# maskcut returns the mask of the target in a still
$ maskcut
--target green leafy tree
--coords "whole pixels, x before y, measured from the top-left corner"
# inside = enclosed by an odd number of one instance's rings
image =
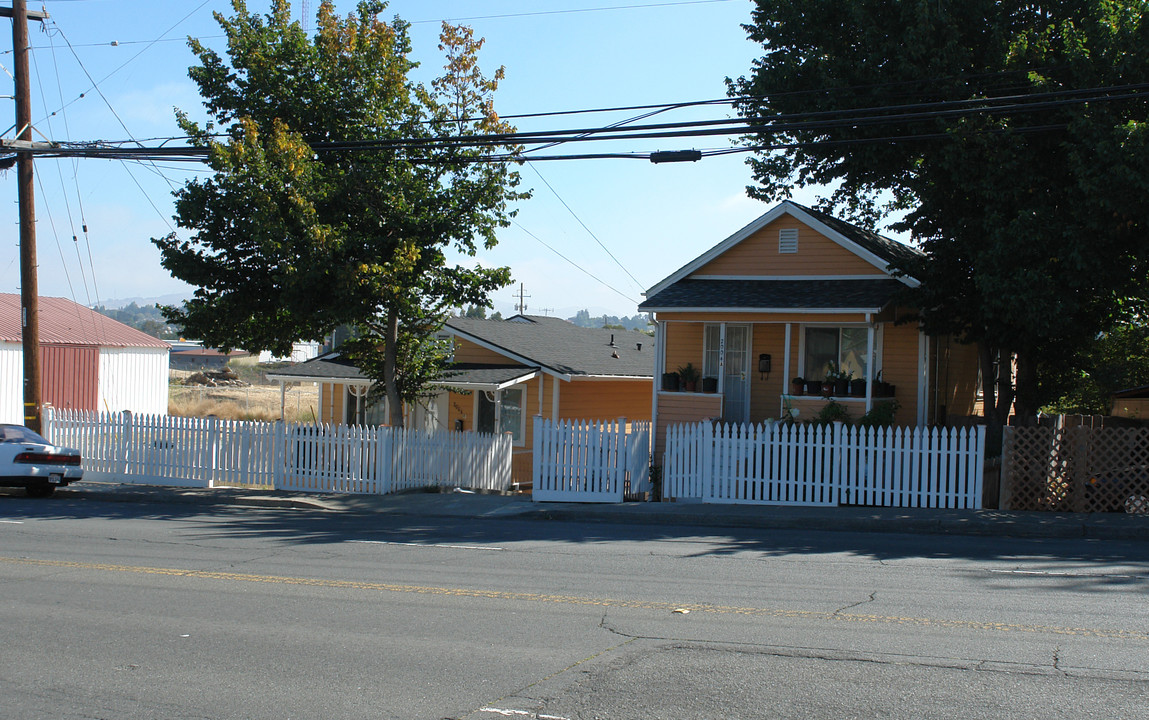
[[[1060,392],[1061,396],[1046,409],[1054,413],[1109,414],[1112,394],[1122,390],[1149,385],[1149,326],[1142,324],[1123,324],[1100,336],[1083,350],[1078,361],[1072,365],[1043,368],[1042,379],[1050,385],[1051,392]]]
[[[821,185],[835,188],[821,206],[870,225],[898,211],[906,213],[892,228],[911,231],[927,255],[925,261],[900,267],[923,283],[905,299],[922,309],[920,319],[928,333],[949,333],[980,346],[983,369],[1003,368],[995,383],[986,378],[987,415],[999,426],[1012,402],[1021,418],[1030,418],[1049,396],[1039,377],[1041,365],[1070,363],[1097,334],[1128,315],[1129,297],[1140,297],[1149,263],[1149,107],[1141,90],[1127,88],[1149,80],[1149,4],[1131,0],[1087,0],[1053,3],[989,0],[943,3],[908,0],[757,0],[748,35],[766,52],[747,76],[727,82],[741,114],[756,127],[751,142],[768,147],[750,161],[756,183],[749,194],[764,200],[787,196],[793,187]]]
[[[390,423],[401,426],[403,402],[417,398],[417,389],[441,377],[446,360],[433,336],[454,307],[469,304],[489,307],[489,292],[510,283],[509,269],[450,264],[448,252],[472,256],[496,243],[495,232],[509,223],[508,203],[520,197],[517,174],[509,162],[475,162],[490,153],[516,150],[509,147],[466,147],[466,136],[512,131],[493,111],[492,98],[503,69],[488,81],[478,70],[476,56],[482,45],[468,29],[443,24],[440,47],[446,54],[445,73],[428,88],[413,81],[407,22],[379,20],[386,2],[363,0],[348,18],[336,17],[331,1],[320,4],[314,38],[292,20],[288,0],[275,0],[267,16],[250,13],[242,0],[233,0],[234,17],[215,16],[228,38],[225,58],[192,39],[200,64],[190,69],[212,121],[201,126],[181,112],[177,118],[193,145],[209,148],[210,178],[190,181],[176,193],[177,222],[193,236],[156,238],[166,269],[199,289],[183,308],[165,308],[165,315],[214,346],[285,352],[296,339],[319,339],[343,323],[356,326],[358,340],[347,349],[389,400]]]

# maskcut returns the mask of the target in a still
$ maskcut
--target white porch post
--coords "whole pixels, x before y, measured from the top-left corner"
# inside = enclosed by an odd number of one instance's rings
[[[874,374],[875,355],[874,351],[875,339],[875,329],[873,319],[868,317],[867,330],[867,348],[865,409],[867,413],[872,409]]]
[[[656,320],[655,353],[655,361],[652,398],[652,420],[654,432],[657,433],[658,421],[658,400],[662,382],[661,378],[665,370],[666,334],[666,321]]]
[[[930,377],[929,372],[929,340],[927,335],[919,329],[918,375],[917,412],[917,425],[922,428],[928,424],[928,389]]]
[[[545,380],[546,374],[541,372],[539,374],[538,401],[538,415],[541,416],[543,411],[544,405],[543,401],[545,390]]]
[[[561,381],[556,376],[552,385],[552,421],[557,422],[559,418],[560,396]]]
[[[784,344],[783,369],[783,392],[780,398],[779,415],[781,419],[785,409],[785,397],[788,393],[791,378],[790,367],[791,331],[792,323],[786,322],[784,330]]]

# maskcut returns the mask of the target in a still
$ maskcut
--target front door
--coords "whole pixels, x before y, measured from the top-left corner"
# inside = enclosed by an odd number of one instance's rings
[[[723,392],[724,396],[724,409],[723,418],[726,422],[745,423],[749,421],[750,370],[750,325],[727,324],[725,328]]]

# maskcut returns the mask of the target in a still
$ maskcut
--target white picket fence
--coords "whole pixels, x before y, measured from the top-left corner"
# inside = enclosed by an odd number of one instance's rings
[[[532,496],[534,501],[581,502],[622,502],[628,494],[636,495],[653,490],[649,479],[651,423],[639,421],[627,423],[625,417],[614,421],[590,421],[564,420],[557,422],[536,415],[533,430],[533,483]]]
[[[981,508],[986,428],[864,428],[838,423],[824,426],[771,423],[760,425],[716,425],[706,422],[671,426],[668,430],[663,469],[663,496],[668,499],[722,503],[834,506],[844,504],[891,507]]]
[[[247,422],[124,413],[91,413],[46,408],[44,423],[45,433],[52,442],[81,450],[86,479],[190,487],[251,487],[318,492],[384,494],[421,487],[444,486],[505,491],[511,484],[511,436],[448,432],[427,433],[394,428]]]

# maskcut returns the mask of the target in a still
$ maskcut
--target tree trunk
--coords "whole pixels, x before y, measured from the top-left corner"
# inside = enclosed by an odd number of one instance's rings
[[[389,424],[393,427],[403,428],[403,408],[396,378],[398,363],[398,348],[399,326],[398,310],[390,307],[387,312],[386,338],[384,352],[384,381],[387,399]]]
[[[1033,352],[1019,351],[1017,357],[1016,398],[1015,409],[1018,425],[1031,426],[1035,424],[1038,408],[1036,398],[1038,394],[1037,381],[1037,365]]]
[[[998,395],[996,391],[998,382],[995,371],[995,361],[996,349],[982,342],[979,346],[979,357],[981,366],[983,401],[983,411],[987,425],[986,446],[986,457],[995,457],[1000,456],[1002,448],[1002,430],[1004,423],[997,404]]]

